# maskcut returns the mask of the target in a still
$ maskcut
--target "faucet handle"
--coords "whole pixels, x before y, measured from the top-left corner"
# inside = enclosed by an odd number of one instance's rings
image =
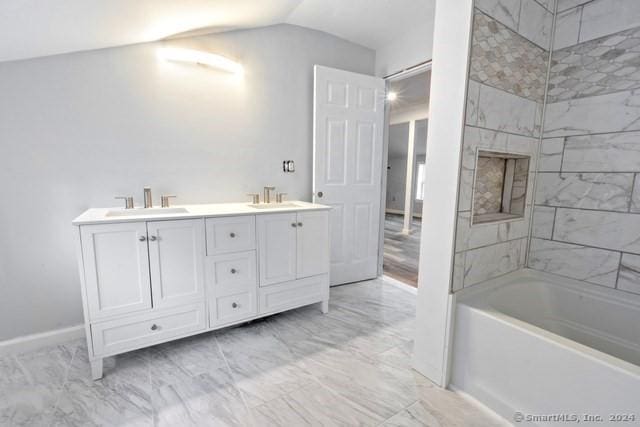
[[[285,197],[288,194],[286,193],[278,193],[276,196],[276,201],[277,203],[281,203],[283,202]]]
[[[125,201],[125,209],[132,209],[134,208],[134,204],[133,197],[131,196],[116,196],[115,199],[121,199]]]
[[[247,195],[251,197],[252,199],[252,203],[255,204],[259,204],[260,202],[260,197],[259,193],[248,193]]]
[[[175,198],[178,196],[174,195],[162,195],[161,198],[161,206],[162,208],[166,208],[170,207],[170,200],[171,198]]]

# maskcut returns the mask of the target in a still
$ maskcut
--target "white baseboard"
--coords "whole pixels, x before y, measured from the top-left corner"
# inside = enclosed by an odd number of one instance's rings
[[[0,356],[11,354],[15,354],[27,352],[39,349],[45,347],[72,341],[72,340],[85,337],[85,329],[83,324],[71,327],[58,329],[51,331],[23,336],[3,341],[0,341]]]
[[[489,416],[495,419],[496,424],[500,425],[509,426],[513,426],[507,419],[503,417],[498,413],[473,396],[450,384],[448,389],[455,393],[459,395],[464,399],[476,406],[482,411]]]
[[[389,276],[383,274],[382,278],[385,282],[393,286],[405,291],[414,295],[417,295],[417,288],[414,287],[404,283],[403,282]]]

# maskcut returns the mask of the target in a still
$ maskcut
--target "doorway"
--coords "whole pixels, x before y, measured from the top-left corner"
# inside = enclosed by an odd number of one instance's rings
[[[429,111],[429,97],[431,73],[430,66],[408,72],[387,79],[387,99],[388,103],[387,132],[388,138],[384,216],[383,269],[383,274],[407,285],[417,288],[418,280],[418,267],[424,191],[425,160]]]

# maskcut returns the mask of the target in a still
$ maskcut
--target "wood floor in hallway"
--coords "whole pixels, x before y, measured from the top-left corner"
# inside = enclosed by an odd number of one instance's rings
[[[421,224],[420,218],[413,218],[412,228],[409,235],[402,234],[403,220],[403,215],[390,214],[386,213],[385,218],[383,271],[384,269],[384,274],[395,279],[414,287],[417,287],[418,275],[418,266]]]

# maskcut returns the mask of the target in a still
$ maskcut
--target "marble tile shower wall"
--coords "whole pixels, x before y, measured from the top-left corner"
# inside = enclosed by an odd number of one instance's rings
[[[542,108],[549,57],[554,7],[553,0],[476,0],[473,23],[466,119],[463,141],[453,280],[453,292],[524,267],[532,202],[533,172],[529,176],[525,215],[523,219],[494,223],[471,225],[472,198],[477,150],[517,153],[532,156],[531,171],[535,169],[541,126]]]
[[[542,145],[534,212],[529,267],[640,295],[640,0],[559,0]]]

